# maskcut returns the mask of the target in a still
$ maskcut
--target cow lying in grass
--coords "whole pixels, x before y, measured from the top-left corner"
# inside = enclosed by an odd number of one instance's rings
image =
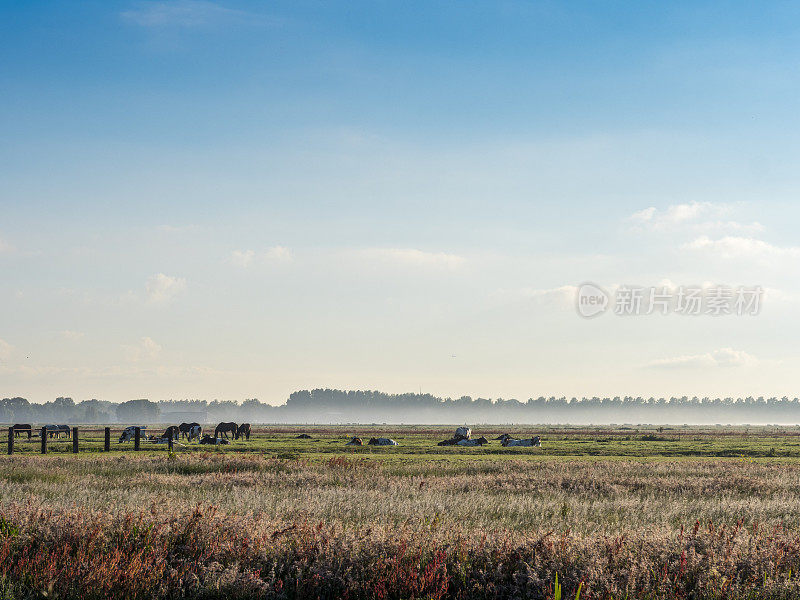
[[[211,435],[205,434],[199,442],[200,444],[209,445],[226,445],[230,443],[228,439],[217,437],[212,437]]]
[[[488,439],[484,437],[474,439],[462,439],[454,443],[456,445],[467,447],[482,446],[489,443]]]
[[[501,438],[501,445],[505,447],[540,447],[541,443],[540,436],[535,436],[529,439],[517,439],[511,438],[508,434],[504,434]]]
[[[374,438],[374,437],[369,440],[368,445],[389,446],[397,446],[398,444],[397,442],[389,438]]]
[[[363,442],[361,438],[357,437],[353,437],[351,440],[346,443],[346,445],[353,445],[362,446]]]

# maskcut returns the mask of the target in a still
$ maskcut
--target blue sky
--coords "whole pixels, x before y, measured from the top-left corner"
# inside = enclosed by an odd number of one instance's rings
[[[44,401],[60,394],[83,398],[257,398],[279,404],[294,389],[325,386],[525,398],[545,395],[793,395],[799,358],[790,341],[797,332],[798,119],[800,6],[789,3],[576,3],[512,2],[338,3],[171,0],[142,2],[33,2],[0,4],[0,274],[7,290],[0,299],[0,393]],[[759,285],[767,289],[763,312],[755,318],[579,318],[573,308],[574,288],[585,280],[604,285]]]

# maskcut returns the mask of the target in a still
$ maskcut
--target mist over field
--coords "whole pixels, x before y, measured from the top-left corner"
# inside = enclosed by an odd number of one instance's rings
[[[327,389],[295,391],[283,405],[271,405],[251,398],[240,403],[232,401],[180,400],[153,401],[141,399],[120,403],[96,400],[77,402],[65,396],[43,404],[30,403],[24,398],[5,398],[0,401],[0,422],[127,423],[159,423],[235,421],[269,424],[441,424],[465,423],[482,424],[619,424],[760,425],[775,424],[790,425],[800,423],[800,398],[699,398],[695,397],[647,398],[636,397],[592,398],[539,397],[521,401],[515,399],[441,398],[426,394],[389,394],[376,391],[346,391]]]

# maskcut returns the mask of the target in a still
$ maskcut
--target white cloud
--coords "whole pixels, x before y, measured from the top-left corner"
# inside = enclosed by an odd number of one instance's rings
[[[263,254],[263,258],[267,261],[286,261],[292,259],[292,254],[290,250],[282,246],[275,246],[270,248]]]
[[[406,266],[426,268],[447,269],[453,269],[462,266],[466,260],[459,255],[441,252],[428,252],[416,249],[406,248],[371,248],[358,251],[358,255],[370,260]]]
[[[758,361],[755,357],[743,351],[730,348],[722,348],[705,354],[687,355],[653,360],[645,365],[648,368],[668,369],[699,368],[732,367],[749,366],[756,364]]]
[[[137,8],[125,11],[121,14],[123,18],[138,25],[149,28],[164,27],[197,27],[206,25],[242,14],[239,11],[227,8],[206,0],[170,0],[166,1],[152,1],[139,3]]]
[[[10,358],[13,348],[10,344],[2,339],[0,339],[0,360],[7,360]]]
[[[800,256],[800,247],[779,247],[764,241],[749,237],[727,236],[713,241],[709,236],[701,236],[683,246],[684,249],[706,252],[726,259],[735,258],[767,259],[785,257],[783,256],[794,257]]]
[[[166,275],[161,272],[149,278],[146,285],[147,301],[152,304],[165,304],[169,302],[186,288],[186,279]]]
[[[272,263],[289,262],[293,257],[292,253],[288,248],[281,246],[274,246],[261,253],[257,254],[254,250],[249,249],[245,250],[235,250],[231,253],[230,258],[231,263],[242,268],[246,268],[256,263],[263,263],[267,264]]]
[[[128,361],[133,362],[138,362],[142,361],[153,360],[157,358],[163,348],[150,337],[142,337],[138,344],[132,345],[125,345],[122,347]]]
[[[730,205],[705,202],[695,202],[671,205],[662,211],[652,206],[634,213],[626,220],[636,228],[651,231],[673,231],[677,229],[685,229],[695,234],[730,233],[757,233],[763,231],[764,227],[759,222],[745,223],[732,220],[725,220],[721,218],[731,213],[733,209]]]
[[[244,268],[248,267],[252,262],[255,256],[255,252],[252,250],[234,250],[231,254],[230,259],[232,263],[236,266]]]

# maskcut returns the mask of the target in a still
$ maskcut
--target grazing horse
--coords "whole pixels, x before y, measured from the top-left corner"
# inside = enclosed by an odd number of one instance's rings
[[[28,439],[31,439],[32,435],[32,428],[30,424],[16,424],[11,427],[14,433],[14,437],[18,437],[23,434],[27,433]]]
[[[235,438],[238,431],[238,425],[234,422],[222,422],[215,428],[214,437],[219,438],[221,433],[227,440],[227,434],[231,433],[234,438]]]
[[[178,426],[180,433],[182,437],[186,437],[187,439],[191,439],[190,435],[193,427],[199,426],[199,423],[194,422],[190,423],[183,422]]]
[[[45,425],[44,429],[46,434],[50,438],[60,438],[62,434],[66,435],[68,439],[71,438],[71,430],[69,426],[65,425]]]
[[[395,446],[399,444],[397,442],[389,438],[374,438],[374,437],[369,440],[368,445],[389,446]]]
[[[176,441],[180,439],[180,430],[178,426],[173,425],[166,428],[164,433],[160,437],[167,440],[172,439]]]
[[[248,441],[250,436],[251,431],[251,427],[249,423],[242,423],[238,428],[236,432],[235,439],[239,439],[243,437]]]

